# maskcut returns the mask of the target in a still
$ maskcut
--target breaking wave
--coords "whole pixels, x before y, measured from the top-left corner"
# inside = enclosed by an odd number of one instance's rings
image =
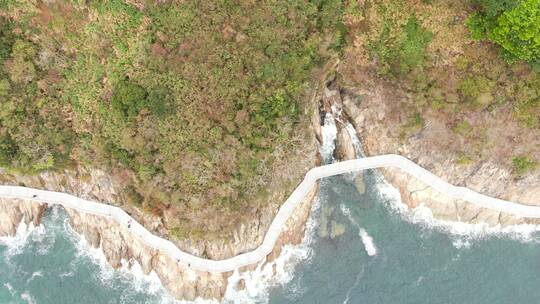
[[[361,227],[351,214],[350,209],[345,206],[346,205],[341,204],[340,207],[344,215],[348,216],[347,217],[359,231],[358,234],[359,235],[361,239],[367,254],[370,256],[375,256],[377,253],[377,249],[374,243],[374,242],[373,238],[369,235],[365,229]]]
[[[258,264],[255,270],[240,273],[236,270],[229,279],[226,294],[225,292],[224,303],[231,304],[268,303],[269,299],[269,293],[271,289],[280,286],[284,286],[292,280],[294,276],[295,268],[300,261],[308,261],[312,256],[312,244],[314,240],[315,230],[318,223],[318,216],[313,216],[319,212],[321,204],[320,198],[317,196],[313,202],[311,212],[306,225],[306,231],[302,241],[299,245],[287,245],[283,246],[281,253],[274,261],[267,264],[265,260]],[[300,286],[287,286],[291,300],[303,293]],[[238,288],[239,284],[243,284],[243,288]]]
[[[42,224],[36,226],[31,222],[28,224],[25,223],[25,219],[23,218],[17,227],[16,232],[14,236],[0,236],[0,244],[6,246],[5,257],[8,258],[15,255],[20,254],[24,249],[29,239],[33,238],[36,239],[42,238],[45,234],[45,228]]]
[[[520,224],[504,226],[498,225],[491,226],[487,223],[471,223],[454,221],[442,220],[435,218],[431,210],[422,204],[413,209],[408,208],[403,202],[398,189],[394,187],[385,180],[379,172],[375,172],[377,181],[377,193],[390,211],[398,215],[404,220],[420,226],[425,229],[433,229],[451,235],[454,247],[458,249],[465,249],[470,247],[473,242],[491,237],[504,237],[523,242],[538,242],[536,235],[540,230],[540,225],[526,224]]]

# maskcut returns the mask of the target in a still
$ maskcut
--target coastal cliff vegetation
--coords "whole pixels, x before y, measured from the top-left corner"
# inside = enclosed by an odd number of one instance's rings
[[[344,18],[351,42],[345,53],[341,70],[344,81],[351,90],[373,83],[381,87],[384,97],[380,102],[391,109],[381,124],[387,125],[393,137],[403,145],[424,138],[438,138],[431,144],[433,152],[439,151],[455,159],[457,164],[468,166],[491,160],[508,168],[519,178],[537,169],[540,158],[540,65],[540,2],[536,0],[507,1],[503,0],[470,0],[450,1],[428,0],[368,0],[350,2],[345,10]]]
[[[0,166],[18,174],[28,174],[77,166],[107,169],[123,187],[125,198],[133,205],[159,216],[177,206],[187,209],[225,210],[241,213],[258,207],[268,195],[267,185],[275,176],[274,171],[301,151],[299,139],[309,134],[308,91],[313,69],[320,66],[343,46],[342,1],[332,0],[300,1],[152,1],[138,0],[46,1],[0,0]],[[194,225],[186,212],[178,212],[170,231],[180,237],[208,232],[204,224]],[[296,181],[283,180],[291,188]],[[297,155],[311,159],[315,155]],[[226,222],[236,225],[230,217]]]
[[[168,215],[168,233],[177,238],[208,236],[209,227],[203,216],[219,214],[240,215],[261,207],[273,193],[268,184],[280,178],[281,192],[291,190],[304,172],[281,172],[293,158],[313,158],[303,153],[304,139],[313,135],[310,125],[309,83],[316,79],[314,71],[331,58],[340,57],[339,73],[350,90],[373,83],[384,87],[384,104],[393,110],[380,122],[389,125],[397,141],[405,143],[425,132],[439,132],[432,149],[454,154],[457,164],[467,166],[490,158],[513,169],[517,179],[539,167],[540,89],[539,0],[469,0],[352,0],[232,1],[128,0],[52,1],[0,0],[0,166],[19,175],[81,166],[108,170],[119,186],[126,203],[160,217]],[[209,229],[219,234],[225,226],[235,226],[234,215]],[[434,121],[444,126],[434,131],[425,126]]]

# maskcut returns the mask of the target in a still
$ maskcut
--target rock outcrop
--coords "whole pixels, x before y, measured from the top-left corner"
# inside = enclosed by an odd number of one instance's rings
[[[540,219],[524,218],[476,206],[466,201],[454,199],[430,187],[421,181],[396,168],[380,169],[386,180],[399,190],[402,200],[409,208],[413,209],[421,205],[430,209],[434,217],[441,220],[463,222],[475,224],[478,223],[486,223],[492,226],[497,225],[506,226],[520,224],[540,224]]]
[[[112,267],[118,268],[127,262],[129,266],[139,264],[145,273],[155,272],[168,291],[178,299],[193,300],[198,297],[209,299],[221,299],[226,290],[230,273],[213,273],[196,271],[172,259],[168,255],[149,247],[131,234],[125,227],[121,226],[109,218],[82,213],[71,209],[66,209],[70,219],[71,226],[86,239],[90,246],[101,249]],[[0,199],[0,235],[15,235],[18,224],[22,221],[38,225],[47,205],[22,200]],[[287,244],[300,244],[305,232],[305,225],[311,209],[311,203],[317,192],[318,187],[316,185],[297,208],[294,214],[287,222],[273,251],[264,262],[270,262],[280,254],[281,247]],[[244,267],[243,271],[254,269],[257,265]],[[243,233],[260,233],[256,231],[246,231]]]
[[[39,225],[43,214],[46,208],[44,205],[42,205],[18,199],[8,199],[0,198],[0,236],[12,236],[16,234],[17,228],[21,222],[27,224],[33,223],[34,226]]]
[[[386,123],[386,119],[394,114],[383,100],[384,93],[377,86],[359,90],[355,94],[349,93],[342,94],[343,110],[350,117],[360,137],[367,155],[374,155],[395,153],[405,156],[445,180],[455,185],[468,187],[473,190],[490,196],[521,203],[535,205],[540,204],[540,176],[530,175],[522,179],[514,180],[508,169],[488,159],[480,162],[468,165],[461,165],[445,151],[433,151],[433,145],[437,142],[436,130],[425,136],[422,131],[405,142],[399,139],[399,134],[395,134],[394,126]],[[396,169],[382,170],[386,180],[399,189],[403,200],[410,208],[414,208],[421,204],[431,209],[435,218],[447,220],[469,222],[485,222],[491,225],[506,225],[535,222],[534,220],[518,218],[477,207],[462,201],[453,200],[437,192],[403,172]],[[437,121],[426,121],[425,128],[438,128]]]

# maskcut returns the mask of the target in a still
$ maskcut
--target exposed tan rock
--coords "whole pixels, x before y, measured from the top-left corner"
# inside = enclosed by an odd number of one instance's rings
[[[358,193],[362,194],[365,193],[365,188],[364,175],[362,172],[358,172],[355,177],[354,180],[355,187],[358,192]]]
[[[342,160],[348,160],[356,158],[356,152],[350,136],[344,127],[339,127],[338,130],[335,155],[337,159]]]
[[[74,230],[86,239],[89,245],[95,248],[101,248],[107,260],[113,268],[118,268],[123,265],[122,261],[127,261],[129,266],[133,266],[136,262],[140,265],[144,273],[148,274],[153,271],[157,274],[165,288],[177,299],[193,300],[198,297],[209,299],[222,299],[227,287],[227,280],[231,273],[212,273],[197,271],[178,263],[167,255],[144,244],[139,238],[135,237],[124,227],[109,218],[82,213],[71,209],[66,209],[70,219],[70,223]],[[46,206],[38,203],[20,200],[0,199],[0,235],[15,235],[18,224],[22,221],[38,225]],[[305,225],[311,209],[311,203],[317,192],[318,186],[314,186],[293,215],[287,222],[274,250],[267,258],[267,263],[278,257],[284,244],[300,244],[305,232]],[[257,230],[242,230],[246,234],[251,233],[256,234],[261,232]],[[243,271],[253,270],[257,265],[245,266]]]
[[[418,164],[452,184],[460,186],[465,186],[475,191],[494,197],[526,204],[536,205],[540,204],[540,176],[533,174],[518,180],[514,180],[510,171],[502,165],[489,159],[468,165],[459,165],[448,151],[432,150],[436,146],[445,146],[460,143],[446,143],[447,137],[437,134],[443,134],[446,127],[436,120],[426,120],[424,128],[430,128],[429,133],[422,130],[416,135],[404,142],[400,140],[393,127],[386,122],[385,117],[396,115],[388,106],[384,99],[383,87],[374,86],[363,89],[359,89],[355,97],[349,94],[342,97],[343,109],[346,114],[350,116],[362,142],[367,155],[392,154],[400,154],[414,161]],[[469,222],[473,223],[486,222],[491,225],[509,225],[521,223],[532,223],[537,221],[529,219],[527,220],[477,207],[469,203],[453,200],[427,187],[423,183],[396,169],[382,170],[387,181],[399,189],[403,200],[410,208],[414,208],[421,204],[430,208],[436,218],[446,220]]]
[[[0,236],[15,236],[18,225],[22,222],[28,224],[32,223],[36,226],[39,225],[42,215],[45,209],[45,206],[17,199],[8,199],[0,198]]]

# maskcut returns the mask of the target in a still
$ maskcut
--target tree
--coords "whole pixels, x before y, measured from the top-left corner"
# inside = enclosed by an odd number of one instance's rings
[[[12,161],[16,156],[18,147],[17,146],[13,139],[9,135],[5,135],[0,137],[0,166],[10,166],[12,162]]]
[[[10,88],[10,84],[8,80],[6,79],[0,79],[0,97],[4,97],[8,95]]]
[[[502,47],[507,57],[511,60],[523,60],[532,63],[540,63],[540,0],[526,0],[518,1],[496,0],[477,0],[481,7],[481,12],[470,17],[467,22],[468,27],[474,39],[482,40],[486,39],[496,43]]]
[[[144,105],[147,94],[145,90],[139,85],[135,83],[128,80],[126,80],[118,83],[115,89],[112,99],[111,103],[114,109],[119,112],[122,118],[127,119],[131,118],[136,116]]]
[[[522,2],[510,11],[505,11],[498,19],[497,24],[489,35],[489,38],[500,45],[506,52],[519,59],[530,62],[536,62],[540,60],[540,0],[527,0]]]

